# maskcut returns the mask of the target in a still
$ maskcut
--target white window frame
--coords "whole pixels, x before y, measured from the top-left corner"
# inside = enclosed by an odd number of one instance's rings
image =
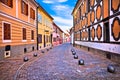
[[[2,21],[2,41],[3,43],[12,42],[11,38],[12,40],[12,28],[11,23],[4,21]],[[9,40],[4,40],[4,23],[10,24],[10,30],[11,28],[10,32],[11,30],[11,36],[10,34],[11,39]]]
[[[26,27],[22,27],[21,31],[22,29],[21,33],[22,31],[22,42],[27,42],[27,30]],[[26,40],[23,40],[23,28],[25,28],[26,30]]]

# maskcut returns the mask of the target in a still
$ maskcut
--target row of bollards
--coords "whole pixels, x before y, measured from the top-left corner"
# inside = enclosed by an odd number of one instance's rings
[[[107,70],[107,71],[111,73],[115,73],[115,67],[111,66],[113,65],[108,65]],[[76,53],[74,49],[71,49],[72,55],[74,55],[74,59],[78,59],[78,55]],[[84,65],[84,61],[85,60],[82,59],[78,60],[78,65]]]
[[[27,62],[29,59],[26,55],[23,59],[24,62]],[[33,57],[37,57],[39,55],[37,53],[33,53]],[[41,52],[41,53],[45,53],[42,49]],[[49,51],[48,47],[46,50]],[[52,47],[49,48],[52,49]]]

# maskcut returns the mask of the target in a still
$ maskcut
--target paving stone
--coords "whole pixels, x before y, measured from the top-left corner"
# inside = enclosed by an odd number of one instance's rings
[[[57,46],[55,47],[47,52],[47,53],[39,55],[40,52],[41,54],[41,51],[37,51],[38,53],[38,57],[33,57],[33,55],[32,53],[28,55],[30,59],[19,71],[19,73],[16,80],[119,80],[120,76],[120,66],[116,63],[109,60],[101,56],[96,55],[92,53],[88,52],[75,48],[71,45],[67,43],[59,46]],[[7,60],[0,61],[0,78],[3,80],[13,80],[13,77],[16,71],[19,67],[19,66],[25,62],[22,61],[22,57],[18,57],[14,58],[11,58]],[[110,64],[116,68],[116,73],[111,73],[107,72],[107,66]],[[79,59],[74,59],[72,53],[71,54],[71,49],[74,49],[79,57]],[[78,60],[80,59],[82,59],[85,61],[85,65],[80,66],[79,64],[78,66]],[[9,75],[9,77],[4,76],[6,75]],[[8,65],[10,68],[10,69],[7,67]],[[15,66],[17,67],[12,67]]]

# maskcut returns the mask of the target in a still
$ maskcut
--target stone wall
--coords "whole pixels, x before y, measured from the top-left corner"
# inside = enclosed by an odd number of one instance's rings
[[[17,56],[18,55],[27,53],[32,51],[37,50],[37,45],[35,44],[26,44],[28,45],[23,45],[15,46],[11,46],[10,55],[10,57]],[[0,47],[0,60],[4,59],[5,57],[4,55],[5,51],[5,47]]]

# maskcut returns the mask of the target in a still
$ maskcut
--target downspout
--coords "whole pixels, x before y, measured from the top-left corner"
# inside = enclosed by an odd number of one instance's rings
[[[37,39],[37,51],[38,49],[38,7],[36,8],[37,10],[36,11],[36,15],[37,19],[36,17],[36,22],[37,26],[36,27]]]

